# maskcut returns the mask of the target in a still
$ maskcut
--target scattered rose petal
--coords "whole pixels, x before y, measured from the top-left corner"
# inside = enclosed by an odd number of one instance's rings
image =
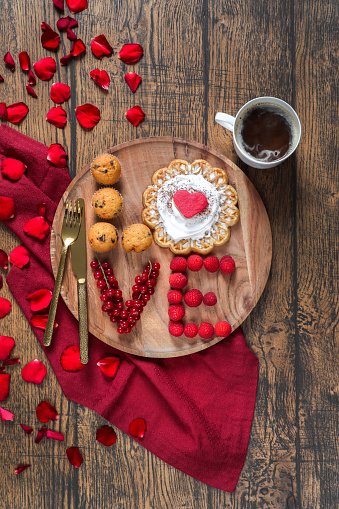
[[[1,407],[0,408],[0,413],[1,421],[6,421],[13,420],[14,414],[13,414],[7,410],[6,410]]]
[[[108,42],[105,36],[104,35],[100,35],[91,40],[91,49],[96,58],[100,59],[104,56],[109,56],[113,54],[113,49]]]
[[[135,92],[142,81],[142,79],[139,75],[134,72],[130,72],[125,75],[125,80],[129,86],[132,92],[135,93]]]
[[[70,464],[77,468],[83,463],[83,458],[80,452],[78,447],[71,447],[66,450],[66,453]]]
[[[28,83],[29,85],[34,86],[36,83],[36,79],[34,74],[32,70],[30,68],[28,75],[29,80]]]
[[[47,159],[48,160],[53,164],[58,167],[65,167],[67,166],[67,162],[68,156],[64,150],[64,148],[59,144],[51,144],[49,148]]]
[[[37,417],[40,422],[45,423],[51,420],[53,421],[58,420],[59,417],[56,410],[51,404],[46,401],[41,401],[37,407],[36,409],[36,413]]]
[[[21,373],[22,377],[26,382],[35,384],[40,385],[47,374],[47,370],[43,363],[40,360],[36,359],[31,361],[23,368]]]
[[[18,358],[10,358],[8,359],[3,362],[3,366],[9,366],[13,365],[20,364],[20,359]]]
[[[23,71],[29,71],[30,69],[30,58],[27,52],[24,51],[19,53],[19,59],[20,65]]]
[[[133,126],[136,126],[145,119],[145,114],[139,105],[137,105],[130,109],[126,112],[126,117]]]
[[[60,18],[57,22],[57,29],[60,31],[66,30],[68,27],[70,23],[69,19],[67,17],[65,18]]]
[[[98,86],[105,90],[107,90],[109,86],[110,82],[110,78],[105,70],[100,71],[97,67],[97,69],[93,70],[90,72],[90,76]]]
[[[4,119],[5,121],[7,118],[7,112],[6,103],[0,103],[0,118]]]
[[[3,361],[9,358],[11,352],[15,346],[15,342],[13,338],[12,337],[4,336],[0,336],[0,361]]]
[[[4,78],[0,75],[0,82],[4,82]]]
[[[72,41],[73,41],[77,40],[77,35],[69,28],[67,28],[67,38]]]
[[[78,56],[84,52],[85,50],[86,52],[86,47],[82,40],[80,39],[78,39],[74,42],[73,43],[70,52],[74,57]]]
[[[83,369],[86,366],[80,362],[80,350],[78,346],[70,346],[63,351],[60,360],[62,366],[65,371],[75,372]]]
[[[11,310],[11,305],[10,301],[4,298],[0,297],[0,318],[4,318]]]
[[[67,121],[67,114],[65,110],[60,106],[56,106],[58,107],[52,107],[47,114],[46,120],[50,123],[56,127],[61,128],[62,128],[66,125]]]
[[[15,63],[10,53],[11,52],[7,52],[4,57],[4,63],[9,67],[11,71],[14,71],[15,69]]]
[[[61,11],[64,11],[64,0],[53,0],[53,3],[56,8]]]
[[[3,278],[1,274],[0,275],[0,291],[3,287]]]
[[[98,108],[90,103],[85,104],[77,107],[75,111],[76,111],[76,116],[78,121],[83,127],[88,128],[92,128],[97,125],[100,120],[100,112]]]
[[[70,29],[78,27],[78,23],[77,20],[76,20],[70,16],[67,16],[67,18],[69,21],[69,27]]]
[[[29,85],[26,85],[26,89],[28,94],[34,98],[37,98],[38,97],[36,93],[33,88]]]
[[[47,322],[48,318],[48,314],[43,314],[45,315],[36,315],[32,317],[30,321],[31,325],[37,328],[44,330],[46,329]],[[55,330],[58,326],[58,323],[55,322],[54,324],[54,328]]]
[[[88,8],[87,0],[66,0],[66,3],[71,13],[74,14],[78,13]]]
[[[52,299],[52,293],[50,290],[46,289],[42,289],[30,294],[25,299],[30,301],[30,303],[31,311],[35,313],[43,310],[47,308],[49,305]]]
[[[0,373],[0,401],[4,401],[8,398],[9,394],[9,389],[10,379],[11,375],[7,373]]]
[[[33,430],[34,429],[30,427],[22,424],[20,424],[20,425],[25,432],[25,433],[29,435],[32,434]]]
[[[13,218],[15,214],[15,209],[14,200],[11,198],[0,196],[0,220],[4,221]]]
[[[121,49],[118,56],[120,60],[127,64],[131,64],[136,62],[140,60],[140,59],[143,55],[143,48],[138,44],[125,44]]]
[[[19,268],[22,268],[29,263],[30,257],[29,251],[23,246],[21,245],[13,249],[9,256],[9,259],[12,264]]]
[[[12,123],[18,123],[25,118],[29,110],[28,106],[24,103],[23,102],[20,102],[7,106],[7,120]]]
[[[106,446],[110,446],[114,444],[117,440],[117,436],[114,430],[110,426],[106,425],[97,429],[96,434],[96,440]]]
[[[26,166],[23,162],[17,159],[11,158],[7,158],[3,160],[1,164],[1,168],[2,174],[6,176],[12,180],[17,180],[21,178],[27,167]]]
[[[58,46],[60,42],[60,35],[56,32],[52,30],[47,30],[42,34],[41,39],[42,46],[47,49],[56,49]]]
[[[47,235],[49,234],[50,228],[48,224],[44,218],[40,216],[38,216],[33,218],[26,222],[23,228],[23,231],[28,235],[32,237],[36,238],[40,240],[44,240]]]
[[[60,62],[62,66],[68,65],[69,62],[72,57],[72,54],[71,53],[67,55],[60,58]]]
[[[51,87],[50,93],[50,97],[52,101],[59,104],[64,102],[68,100],[70,97],[70,88],[68,85],[60,83],[54,83]]]
[[[41,28],[44,32],[47,31],[52,31],[53,33],[53,30],[46,22],[42,22],[41,24]]]
[[[8,267],[8,256],[7,254],[4,250],[0,249],[0,267],[4,269],[7,269]]]
[[[46,57],[36,62],[33,66],[35,73],[39,79],[44,81],[48,80],[52,78],[56,70],[56,64],[55,60],[51,57]]]
[[[102,372],[107,376],[113,378],[115,377],[121,360],[118,356],[113,356],[111,357],[107,357],[98,361],[97,366],[99,366]]]
[[[32,465],[28,464],[24,464],[26,465],[18,465],[15,470],[15,474],[17,474],[17,475],[21,473]]]
[[[37,211],[40,216],[44,218],[46,217],[46,212],[47,204],[45,203],[41,203],[37,205]],[[47,158],[48,160],[48,157]]]
[[[138,438],[143,438],[147,428],[146,427],[146,423],[144,419],[142,418],[137,418],[133,420],[132,420],[130,424],[129,425],[129,432],[133,437]]]
[[[39,430],[36,438],[35,441],[36,444],[40,443],[41,440],[46,436],[47,432],[47,428],[45,427],[41,427],[40,430]]]
[[[52,439],[60,441],[64,441],[64,435],[61,433],[50,430],[47,430],[46,437],[47,435],[47,439]]]

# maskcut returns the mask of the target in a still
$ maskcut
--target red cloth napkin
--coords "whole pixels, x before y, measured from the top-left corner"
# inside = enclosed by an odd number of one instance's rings
[[[134,418],[143,417],[147,424],[147,430],[143,439],[137,441],[167,463],[206,484],[230,492],[234,491],[246,457],[255,403],[258,373],[258,360],[248,347],[240,329],[236,330],[230,337],[201,352],[182,357],[167,359],[146,359],[123,353],[90,336],[89,363],[82,371],[75,373],[64,371],[60,363],[60,357],[63,350],[71,345],[77,345],[79,340],[78,323],[60,298],[56,318],[59,326],[55,333],[52,346],[44,350],[66,397],[94,410],[128,435],[129,424]],[[58,168],[47,161],[47,147],[6,126],[0,126],[0,163],[6,157],[18,158],[28,166],[26,172],[18,182],[12,182],[0,175],[0,196],[13,197],[16,207],[15,218],[4,222],[19,238],[32,254],[28,268],[20,269],[13,266],[7,278],[8,286],[29,321],[32,315],[26,296],[41,288],[53,289],[54,283],[50,260],[49,238],[41,242],[26,235],[22,229],[26,221],[37,215],[37,204],[47,202],[47,220],[51,225],[58,202],[71,180],[67,170]],[[113,380],[103,375],[97,365],[98,360],[111,355],[120,355],[121,361],[117,376]],[[42,346],[44,331],[33,328],[34,332]]]

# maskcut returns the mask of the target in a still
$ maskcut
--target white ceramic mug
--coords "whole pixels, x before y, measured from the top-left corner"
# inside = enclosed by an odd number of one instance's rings
[[[250,166],[259,169],[263,169],[275,167],[288,158],[295,150],[299,144],[301,133],[301,125],[298,116],[292,107],[287,103],[280,99],[272,97],[259,97],[248,102],[240,109],[235,117],[224,113],[218,112],[215,117],[215,121],[224,127],[230,130],[233,134],[233,142],[237,154],[241,160]],[[286,111],[286,115],[292,120],[295,132],[293,144],[284,156],[273,161],[267,162],[255,158],[243,150],[243,148],[239,146],[236,135],[239,119],[243,118],[243,115],[249,108],[258,103],[270,104],[282,107]]]

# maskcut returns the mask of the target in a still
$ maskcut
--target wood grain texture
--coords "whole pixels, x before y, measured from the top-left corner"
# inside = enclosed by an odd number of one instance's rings
[[[9,49],[18,67],[13,74],[5,68],[1,56],[0,73],[6,80],[0,84],[0,100],[9,103],[25,100],[31,109],[27,117],[16,129],[46,144],[61,142],[68,152],[72,177],[96,154],[119,143],[146,136],[177,136],[207,144],[238,164],[259,191],[268,212],[273,234],[272,269],[263,295],[243,326],[247,341],[260,360],[258,395],[247,459],[236,490],[232,495],[210,488],[169,467],[117,430],[118,441],[110,450],[95,442],[95,429],[106,422],[93,412],[66,399],[50,369],[41,387],[23,384],[18,366],[9,367],[12,374],[10,398],[2,405],[15,413],[15,422],[0,424],[1,507],[101,509],[112,507],[122,509],[333,509],[339,505],[338,465],[338,266],[338,133],[337,128],[338,106],[338,8],[335,0],[320,4],[316,0],[298,1],[193,0],[95,2],[89,0],[89,9],[75,16],[79,23],[78,34],[88,47],[92,37],[104,33],[117,52],[124,42],[139,42],[144,48],[146,56],[132,68],[144,78],[141,86],[133,96],[122,79],[128,68],[114,56],[98,62],[90,52],[64,69],[59,64],[53,81],[67,82],[71,87],[71,99],[65,106],[69,121],[62,131],[45,122],[46,113],[53,105],[49,98],[50,83],[37,82],[38,100],[28,97],[25,90],[27,79],[18,66],[18,52],[27,50],[33,62],[51,54],[40,46],[40,22],[45,21],[54,27],[59,16],[51,2],[2,0],[0,4],[0,36],[2,55]],[[233,114],[248,100],[261,95],[275,95],[289,102],[298,113],[302,126],[302,138],[295,155],[277,169],[257,172],[236,160],[230,134],[214,123],[215,111]],[[20,309],[14,302],[11,314],[1,321],[1,334],[13,335],[17,344],[15,352],[23,365],[35,358],[47,361]],[[19,422],[38,427],[34,408],[42,398],[54,403],[62,417],[53,427],[66,433],[66,442],[34,445],[34,438],[23,435]],[[77,123],[73,108],[86,102],[94,102],[102,111],[102,120],[92,131],[86,132]],[[139,103],[147,114],[146,121],[135,130],[124,118],[125,110]],[[107,70],[111,78],[110,90],[106,93],[98,90],[88,74],[96,67]],[[78,444],[86,460],[79,470],[72,468],[66,459],[65,447]],[[17,244],[17,240],[1,225],[1,247],[8,252]],[[32,468],[17,477],[13,474],[16,464],[32,462]],[[70,45],[64,34],[57,57],[68,53]],[[12,299],[5,284],[0,296]]]

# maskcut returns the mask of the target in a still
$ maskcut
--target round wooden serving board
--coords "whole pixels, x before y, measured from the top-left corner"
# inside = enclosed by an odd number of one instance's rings
[[[240,169],[226,157],[203,145],[178,138],[164,137],[140,139],[119,145],[107,151],[118,157],[122,167],[122,176],[115,186],[124,198],[123,212],[114,222],[120,236],[124,228],[132,224],[141,222],[142,202],[142,192],[150,185],[153,172],[162,167],[166,167],[173,159],[184,159],[191,163],[196,159],[205,159],[213,166],[226,170],[230,183],[237,191],[239,199],[240,221],[232,227],[230,240],[224,245],[213,250],[212,254],[221,257],[228,254],[234,258],[237,268],[230,276],[219,271],[214,275],[203,269],[197,273],[187,270],[188,284],[186,289],[197,288],[204,294],[212,290],[219,299],[215,307],[208,307],[203,304],[197,308],[186,308],[184,323],[193,322],[198,325],[206,320],[214,325],[219,321],[227,320],[234,330],[242,323],[254,307],[263,291],[270,271],[272,247],[271,230],[267,214],[261,199],[253,185]],[[188,340],[184,335],[176,339],[167,332],[169,321],[167,295],[169,288],[170,262],[174,255],[167,249],[160,248],[153,242],[151,248],[140,254],[124,252],[120,240],[118,246],[111,252],[99,255],[100,262],[109,261],[123,293],[124,300],[131,298],[131,289],[135,276],[141,273],[148,260],[160,262],[161,268],[156,289],[131,334],[123,335],[117,334],[117,327],[101,309],[100,291],[97,287],[90,264],[96,255],[87,242],[87,264],[88,322],[89,331],[104,342],[123,351],[146,357],[172,357],[190,354],[211,346],[223,339],[216,336],[207,341],[197,337]],[[98,219],[91,205],[92,195],[99,187],[92,177],[89,164],[77,175],[64,194],[56,211],[51,234],[51,259],[53,270],[56,275],[62,247],[61,232],[65,200],[82,197],[86,205],[86,232]],[[67,258],[61,294],[70,311],[78,319],[77,282],[72,270],[69,252]]]

